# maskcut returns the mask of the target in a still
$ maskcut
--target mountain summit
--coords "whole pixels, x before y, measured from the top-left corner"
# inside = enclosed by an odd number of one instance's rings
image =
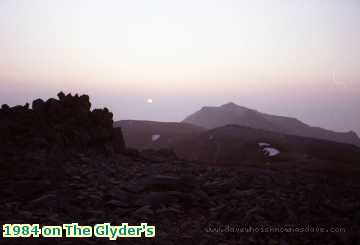
[[[295,118],[273,115],[264,113],[238,105],[232,102],[216,107],[203,107],[202,109],[187,117],[183,122],[193,124],[205,128],[211,129],[228,125],[237,125],[260,129],[298,136],[309,137],[351,144],[360,146],[360,139],[354,131],[346,132],[336,132],[317,127],[313,127],[302,122]]]

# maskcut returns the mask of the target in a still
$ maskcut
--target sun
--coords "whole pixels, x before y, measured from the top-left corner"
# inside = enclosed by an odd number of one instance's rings
[[[152,104],[153,103],[153,99],[149,98],[147,99],[147,103]]]

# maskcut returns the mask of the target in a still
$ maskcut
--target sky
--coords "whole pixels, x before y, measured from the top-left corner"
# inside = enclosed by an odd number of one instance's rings
[[[55,96],[60,91],[91,95],[93,107],[107,107],[114,112],[114,119],[144,119],[162,121],[180,121],[203,106],[213,106],[232,102],[267,113],[296,117],[309,124],[339,131],[355,130],[360,136],[360,2],[356,0],[316,0],[312,1],[294,0],[137,0],[31,0],[0,0],[0,104],[23,104],[39,97],[44,99]]]

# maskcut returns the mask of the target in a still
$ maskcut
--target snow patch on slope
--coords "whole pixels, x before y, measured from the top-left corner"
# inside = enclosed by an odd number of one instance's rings
[[[157,134],[153,134],[155,135],[152,135],[152,141],[154,142],[158,140],[159,138],[160,140],[161,135]]]
[[[271,144],[263,142],[259,142],[258,145],[260,149],[261,149],[265,156],[272,157],[280,154],[280,151],[278,149],[271,147]]]
[[[278,149],[270,147],[265,147],[263,150],[265,155],[270,157],[275,156],[281,153],[280,152]]]

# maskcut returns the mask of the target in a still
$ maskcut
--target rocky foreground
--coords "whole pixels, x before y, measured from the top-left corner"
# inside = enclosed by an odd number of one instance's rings
[[[77,222],[81,225],[92,225],[100,223],[120,224],[126,222],[132,224],[147,223],[156,226],[156,238],[129,239],[116,242],[105,239],[32,239],[0,240],[0,244],[116,244],[197,244],[281,244],[359,244],[360,220],[360,166],[317,161],[243,165],[232,167],[207,166],[179,159],[169,151],[145,151],[141,153],[125,148],[120,131],[112,129],[112,114],[107,110],[90,111],[90,104],[87,97],[65,96],[61,93],[58,99],[40,103],[40,112],[33,105],[31,110],[27,107],[9,108],[5,106],[0,110],[0,185],[0,223],[34,223],[52,225]],[[308,226],[335,229],[339,232],[247,232],[240,228],[279,227],[299,228]],[[46,118],[52,111],[50,103],[56,104],[57,112],[53,119]]]

